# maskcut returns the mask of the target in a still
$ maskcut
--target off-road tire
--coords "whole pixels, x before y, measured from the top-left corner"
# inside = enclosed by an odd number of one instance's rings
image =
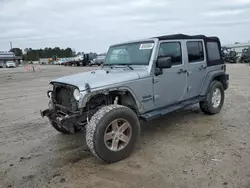
[[[71,132],[62,127],[59,127],[56,122],[50,121],[51,124],[53,128],[57,130],[59,132],[63,134],[73,134]],[[80,131],[80,129],[78,129],[75,127],[74,129],[75,133]]]
[[[218,81],[214,80],[215,81],[212,81],[209,87],[208,94],[207,92],[206,99],[204,101],[200,102],[200,109],[206,114],[212,115],[216,114],[220,112],[222,107],[224,103],[224,96],[225,98],[224,89],[222,83]],[[213,92],[217,87],[221,92],[221,101],[218,107],[216,108],[213,107],[212,102],[212,96]]]
[[[92,117],[86,129],[86,141],[89,148],[92,153],[99,159],[107,163],[111,163],[119,161],[124,159],[128,157],[133,151],[140,134],[140,123],[138,118],[136,114],[132,110],[127,107],[119,105],[109,105],[103,107],[96,112]],[[107,127],[111,122],[118,118],[122,118],[130,123],[132,129],[132,133],[131,138],[128,144],[122,150],[116,151],[112,151],[106,147],[104,140],[104,134]]]

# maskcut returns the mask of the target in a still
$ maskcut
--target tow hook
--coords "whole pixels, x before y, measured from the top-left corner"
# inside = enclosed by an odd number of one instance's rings
[[[42,110],[40,110],[40,114],[43,119],[44,117],[44,115]]]
[[[45,110],[40,110],[40,113],[41,117],[45,118],[43,117],[49,115],[53,112],[52,111],[51,109],[47,109]]]

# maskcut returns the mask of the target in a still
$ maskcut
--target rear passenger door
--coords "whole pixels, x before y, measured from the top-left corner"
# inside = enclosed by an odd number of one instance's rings
[[[187,58],[185,58],[187,62],[186,61],[187,71],[187,88],[186,99],[192,98],[197,96],[200,94],[202,87],[206,74],[207,63],[206,60],[204,41],[202,40],[190,40],[186,41],[186,52]]]

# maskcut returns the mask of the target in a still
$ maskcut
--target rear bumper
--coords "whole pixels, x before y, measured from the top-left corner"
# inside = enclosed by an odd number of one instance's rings
[[[229,86],[229,74],[224,75],[226,76],[226,83],[225,90],[227,90]]]

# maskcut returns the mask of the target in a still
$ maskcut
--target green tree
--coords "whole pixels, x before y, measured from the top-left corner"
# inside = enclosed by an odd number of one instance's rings
[[[73,56],[73,52],[71,48],[67,47],[69,48],[66,48],[64,52],[66,58],[67,57],[72,57]]]
[[[14,48],[10,49],[10,52],[12,52],[16,55],[14,56],[23,56],[23,53],[21,49],[19,48]]]
[[[47,47],[43,49],[39,49],[35,50],[36,49],[26,48],[25,50],[26,54],[24,55],[24,59],[30,61],[36,61],[40,59],[38,58],[50,58],[57,57],[59,58],[70,57],[74,56],[76,52],[70,48],[62,49],[58,47],[53,48],[49,48]]]

